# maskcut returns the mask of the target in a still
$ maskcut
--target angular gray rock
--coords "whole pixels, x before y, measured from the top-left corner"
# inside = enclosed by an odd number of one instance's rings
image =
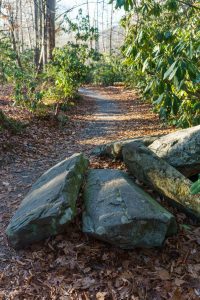
[[[192,175],[200,173],[200,125],[194,127],[177,131],[161,137],[155,140],[148,148],[155,153],[161,158],[165,160],[170,164],[179,170],[183,174],[188,177]]]
[[[63,231],[68,223],[73,219],[76,213],[76,203],[78,195],[83,179],[83,178],[88,166],[88,161],[83,154],[75,154],[68,158],[67,158],[50,169],[41,176],[35,183],[30,191],[22,202],[11,220],[6,232],[11,245],[16,248],[20,248],[34,242],[39,241]]]
[[[166,162],[166,161],[160,158],[153,152],[148,148],[144,146],[141,142],[133,142],[132,144],[126,145],[123,149],[123,153],[124,161],[130,173],[141,181],[154,188],[154,189],[173,201],[176,206],[183,209],[187,214],[191,215],[200,220],[200,195],[192,195],[190,191],[191,185],[193,183],[177,170]]]
[[[120,140],[99,146],[92,150],[92,154],[97,156],[104,157],[108,157],[116,159],[122,159],[122,150],[124,146],[134,141],[142,141],[146,147],[147,146],[148,146],[161,136],[145,136],[143,137],[138,137],[131,139]]]
[[[157,202],[141,189],[130,179],[126,173],[117,170],[101,169],[96,170],[90,170],[88,174],[84,195],[85,210],[83,214],[83,232],[104,241],[108,242],[124,249],[130,249],[136,247],[153,247],[161,246],[166,236],[176,233],[177,229],[176,222],[172,214],[159,205]]]

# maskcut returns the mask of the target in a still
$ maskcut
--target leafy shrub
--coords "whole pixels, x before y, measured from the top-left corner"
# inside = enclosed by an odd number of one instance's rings
[[[151,100],[156,110],[160,112],[160,117],[164,120],[168,120],[175,125],[184,127],[196,125],[200,123],[200,106],[199,102],[200,92],[200,62],[199,58],[200,50],[200,34],[199,9],[195,7],[195,3],[187,5],[188,3],[175,0],[167,0],[160,2],[153,0],[139,1],[135,2],[130,0],[115,1],[119,7],[124,5],[126,9],[131,9],[130,14],[123,19],[122,24],[128,31],[122,50],[125,57],[125,63],[132,73],[132,76],[128,78],[133,84],[137,84],[143,94],[146,98]]]
[[[56,103],[70,102],[68,100],[74,97],[80,85],[88,81],[90,68],[89,66],[98,55],[95,50],[87,45],[98,38],[98,29],[89,25],[89,16],[83,16],[81,9],[78,15],[72,22],[65,13],[63,24],[63,30],[68,33],[73,33],[75,41],[74,43],[69,43],[64,47],[54,49],[53,58],[42,70],[35,65],[34,60],[34,51],[31,49],[27,49],[19,53],[14,52],[11,41],[8,37],[0,41],[0,78],[1,82],[7,81],[13,85],[14,95],[13,93],[14,103],[15,104],[23,106],[35,113],[44,113],[44,104],[49,103],[51,99],[54,105]]]
[[[2,110],[0,110],[0,131],[6,129],[14,133],[20,133],[22,130],[24,126],[19,122],[13,119],[9,118],[4,114]]]
[[[102,56],[100,60],[95,63],[91,68],[91,81],[95,84],[107,86],[112,85],[117,82],[121,82],[124,81],[125,73],[125,69],[122,64],[122,60],[114,56],[112,57],[106,56]]]
[[[76,17],[73,21],[68,17],[67,12],[64,16],[63,28],[62,28],[67,34],[73,33],[74,38],[76,42],[76,44],[90,43],[93,41],[97,40],[99,36],[98,28],[96,27],[91,26],[89,17],[88,15],[84,16],[83,13],[82,9],[79,9],[78,13]]]
[[[43,97],[44,93],[41,89],[41,82],[40,78],[34,71],[30,72],[25,71],[21,69],[18,69],[14,70],[13,80],[14,84],[14,96],[15,104],[23,106],[27,108],[31,111],[35,111],[42,102]]]
[[[197,194],[199,194],[200,192],[200,173],[199,175],[199,179],[195,182],[193,183],[190,190],[192,195]]]
[[[16,59],[16,53],[12,48],[9,40],[5,39],[5,41],[0,43],[0,77],[1,83],[7,82],[13,84],[13,88],[14,92],[13,96],[14,100],[14,104],[20,105],[26,107],[32,111],[34,111],[38,105],[42,101],[43,93],[40,89],[40,78],[36,73],[34,69],[33,58],[33,50],[27,50],[21,53],[20,59],[22,66],[19,66]]]
[[[0,41],[0,82],[2,83],[12,81],[13,75],[14,70],[17,68],[16,58],[16,54],[12,48],[10,41],[7,39]]]
[[[74,44],[69,43],[62,48],[55,48],[53,56],[53,60],[47,67],[47,74],[45,75],[47,83],[50,86],[45,96],[49,97],[62,102],[74,97],[77,91],[81,84],[85,81],[87,74],[88,70],[88,66],[86,65],[86,61],[88,53],[88,48],[82,45]]]

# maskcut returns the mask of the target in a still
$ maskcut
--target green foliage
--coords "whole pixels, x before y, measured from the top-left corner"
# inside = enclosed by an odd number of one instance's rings
[[[20,58],[23,67],[19,67],[16,60],[16,54],[12,48],[9,40],[5,39],[4,41],[0,43],[0,77],[1,83],[7,82],[13,84],[14,88],[14,104],[20,105],[26,107],[32,111],[35,111],[36,108],[41,101],[43,96],[43,92],[39,90],[39,85],[40,81],[36,74],[34,69],[33,58],[33,51],[27,50],[21,53]]]
[[[1,109],[0,111],[0,132],[5,129],[6,129],[14,133],[20,133],[22,131],[23,127],[23,125],[19,122],[13,119],[7,117],[2,111]]]
[[[45,96],[49,98],[53,98],[58,102],[65,102],[74,97],[75,97],[78,89],[82,84],[88,81],[88,75],[90,70],[90,66],[93,62],[93,61],[98,59],[98,54],[95,50],[88,46],[89,42],[98,38],[98,32],[96,28],[90,26],[88,16],[82,16],[82,10],[79,10],[79,13],[75,20],[71,21],[66,14],[64,18],[63,30],[68,33],[73,33],[75,41],[73,42],[68,42],[68,44],[61,48],[54,49],[53,58],[52,62],[48,64],[46,73],[45,78],[49,87]]]
[[[38,71],[37,66],[34,65],[34,51],[28,49],[20,53],[16,54],[8,38],[0,42],[0,78],[1,82],[8,82],[13,84],[14,90],[13,99],[14,97],[14,104],[16,104],[27,108],[34,113],[44,110],[44,104],[51,104],[49,100],[54,103],[61,103],[66,102],[75,96],[80,85],[87,81],[90,68],[89,66],[94,60],[98,59],[98,53],[89,47],[87,43],[98,38],[98,32],[96,28],[90,27],[88,16],[84,17],[81,10],[73,23],[65,14],[63,28],[68,33],[72,33],[75,38],[75,41],[69,43],[63,47],[54,49],[53,58],[43,70]],[[20,65],[19,63],[18,56],[20,59]]]
[[[125,75],[125,68],[122,64],[122,59],[113,55],[112,57],[108,56],[101,56],[101,57],[91,68],[91,81],[95,84],[107,86],[112,85],[117,82],[121,82],[124,81]]]
[[[13,77],[13,73],[16,68],[17,68],[16,59],[16,54],[12,48],[9,39],[5,38],[0,41],[0,82],[3,83],[9,81]]]
[[[76,43],[81,42],[81,43],[90,41],[97,40],[99,36],[98,29],[97,27],[90,26],[89,17],[88,15],[84,16],[83,15],[82,9],[79,9],[78,15],[76,16],[75,20],[72,21],[68,16],[67,14],[64,15],[64,19],[63,30],[67,33],[74,33],[74,36]]]
[[[38,108],[39,104],[41,104],[44,93],[40,88],[40,82],[39,78],[35,73],[34,71],[30,72],[19,68],[14,70],[13,78],[14,86],[14,97],[15,101],[14,104],[20,105],[25,107],[34,112]]]
[[[47,67],[47,72],[46,77],[47,81],[50,86],[46,94],[47,97],[52,97],[56,100],[61,102],[74,97],[80,85],[84,82],[87,75],[88,70],[88,66],[86,64],[86,60],[89,54],[88,51],[88,47],[83,45],[74,44],[69,43],[65,47],[61,48],[55,48],[53,55],[53,60]]]
[[[192,195],[197,194],[199,194],[200,192],[200,176],[199,174],[199,179],[194,183],[192,185],[190,190]]]
[[[128,31],[122,50],[125,57],[125,65],[128,66],[132,74],[128,79],[129,83],[136,84],[146,98],[152,101],[156,111],[159,111],[161,119],[170,121],[172,124],[184,127],[200,124],[200,106],[199,102],[200,94],[200,62],[199,58],[200,50],[200,32],[199,11],[198,7],[194,8],[195,4],[184,5],[175,0],[168,0],[161,2],[150,0],[136,2],[127,0],[116,0],[117,7],[125,6],[126,11],[131,9],[131,13],[122,20],[122,24]]]

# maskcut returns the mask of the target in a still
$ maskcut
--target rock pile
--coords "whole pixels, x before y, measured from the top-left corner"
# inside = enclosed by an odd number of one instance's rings
[[[165,238],[177,232],[177,226],[174,216],[170,213],[139,187],[127,173],[121,171],[108,169],[88,170],[88,161],[83,154],[75,154],[50,169],[39,178],[21,204],[11,220],[6,232],[11,245],[15,248],[20,248],[67,230],[69,224],[76,215],[76,204],[80,189],[84,181],[86,181],[84,192],[83,232],[124,249],[130,249],[136,247],[155,247],[162,246]],[[180,131],[161,137],[143,137],[111,143],[98,148],[93,152],[97,155],[106,156],[123,159],[130,174],[171,200],[177,206],[196,219],[200,221],[200,194],[192,195],[190,189],[192,182],[186,177],[200,172],[200,125],[192,128]]]

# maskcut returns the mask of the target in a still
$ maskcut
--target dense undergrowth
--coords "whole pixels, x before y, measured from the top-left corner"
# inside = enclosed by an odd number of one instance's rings
[[[143,98],[152,102],[155,111],[159,113],[162,120],[176,126],[187,127],[200,124],[200,19],[199,15],[200,9],[198,2],[183,3],[177,0],[167,0],[160,2],[153,0],[138,1],[126,0],[116,0],[116,7],[124,6],[128,12],[120,23],[125,29],[126,35],[124,43],[121,48],[121,53],[114,53],[110,56],[100,53],[91,47],[91,42],[98,39],[98,30],[90,26],[88,16],[84,17],[81,10],[73,23],[66,15],[63,30],[74,35],[74,41],[67,44],[63,47],[54,49],[52,60],[42,68],[36,68],[34,64],[34,51],[25,49],[22,53],[15,53],[8,37],[0,41],[0,76],[2,83],[8,82],[14,86],[13,100],[15,105],[24,106],[34,113],[43,115],[50,106],[54,109],[60,105],[66,109],[76,95],[79,87],[84,84],[110,85],[121,82],[130,87],[138,88]]]
[[[194,1],[186,2],[175,0],[168,0],[160,2],[154,0],[136,1],[129,0],[121,1],[116,0],[116,5],[120,7],[124,5],[125,9],[129,11],[128,15],[122,20],[122,25],[126,30],[127,34],[122,49],[125,59],[124,63],[129,69],[129,75],[126,79],[127,83],[133,86],[137,86],[142,93],[144,98],[150,99],[163,120],[167,120],[174,125],[183,127],[187,127],[200,124],[200,16],[200,7],[199,3]]]
[[[8,117],[0,110],[0,132],[4,130],[7,130],[12,131],[10,132],[17,134],[15,133],[20,133],[22,131],[23,127],[23,125],[19,122],[15,120]]]
[[[95,28],[90,27],[88,18],[83,16],[81,10],[73,24],[66,16],[63,30],[69,33],[73,32],[75,37],[75,41],[69,42],[63,47],[54,49],[52,59],[44,66],[36,66],[34,62],[34,56],[35,54],[33,50],[25,50],[20,53],[15,52],[9,37],[5,36],[0,42],[0,79],[2,84],[7,83],[13,85],[13,99],[14,105],[19,105],[28,109],[35,114],[43,115],[51,105],[53,109],[59,105],[65,105],[65,108],[71,104],[71,100],[75,98],[77,94],[78,88],[89,80],[91,67],[94,61],[98,60],[100,56],[94,49],[88,46],[88,41],[95,40],[98,36]]]

